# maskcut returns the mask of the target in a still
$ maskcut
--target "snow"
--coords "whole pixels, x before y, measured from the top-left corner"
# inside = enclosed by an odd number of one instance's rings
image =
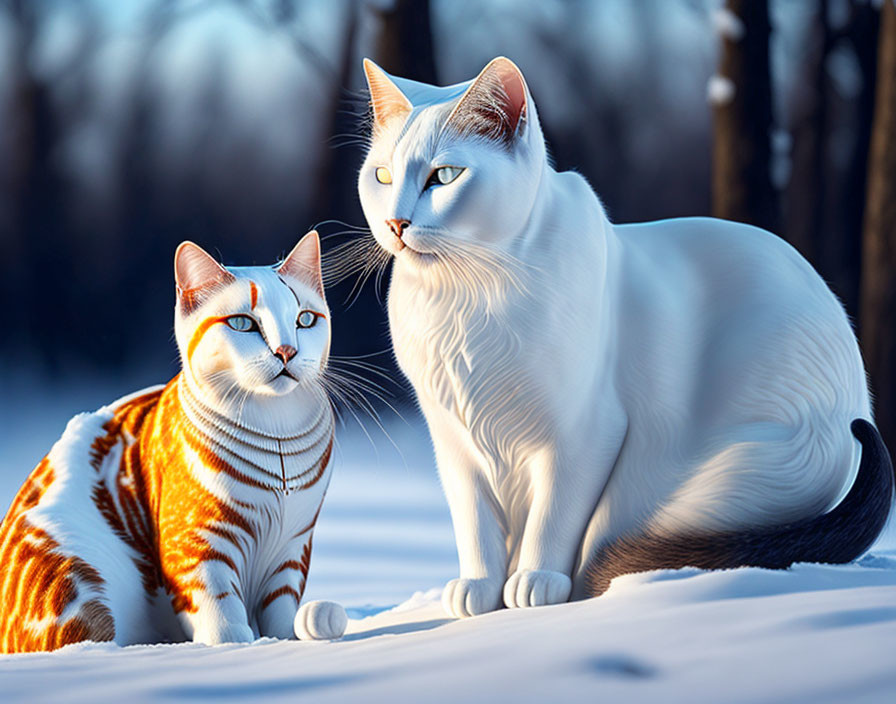
[[[734,12],[729,9],[724,7],[719,7],[712,14],[712,20],[714,28],[719,36],[734,42],[739,41],[745,35],[745,27],[743,21]]]
[[[707,98],[711,104],[719,106],[729,104],[734,97],[736,92],[735,84],[729,78],[718,75],[712,75],[709,79],[707,85]]]
[[[119,647],[103,644],[78,644],[54,653],[0,656],[3,701],[110,701],[126,695],[129,701],[350,701],[431,702],[589,699],[594,700],[721,702],[887,702],[896,700],[896,533],[894,529],[858,564],[840,566],[798,565],[785,572],[745,569],[709,573],[691,569],[619,577],[603,597],[582,602],[525,610],[505,610],[462,621],[447,619],[439,602],[441,584],[457,575],[450,519],[438,484],[424,425],[412,411],[402,411],[408,422],[392,419],[386,426],[400,452],[378,431],[369,428],[372,443],[353,424],[341,431],[334,477],[316,533],[307,599],[341,600],[351,616],[344,639],[334,642],[289,642],[264,639],[253,644],[210,647],[189,644]],[[0,409],[0,503],[6,502],[73,412],[101,404],[127,390],[94,383],[79,390],[58,389],[28,404],[16,404],[17,391],[5,394]]]
[[[843,46],[836,45],[828,54],[825,60],[825,70],[839,96],[845,100],[850,101],[858,99],[864,86],[865,77],[858,58],[854,52]]]
[[[778,128],[771,128],[770,133],[771,156],[770,171],[771,181],[778,190],[783,190],[789,182],[792,170],[792,159],[791,155],[793,143],[792,135],[786,129]]]
[[[785,574],[752,569],[715,573],[655,573],[621,578],[599,599],[531,610],[506,610],[455,623],[443,615],[436,590],[413,596],[412,605],[351,622],[344,640],[331,643],[263,640],[248,646],[203,647],[190,644],[120,648],[104,645],[75,645],[53,654],[9,656],[0,659],[0,675],[8,701],[34,700],[35,694],[63,693],[70,702],[108,700],[125,691],[133,701],[212,701],[262,697],[267,701],[294,701],[303,697],[319,702],[369,701],[418,702],[567,700],[587,695],[589,700],[686,700],[690,702],[787,702],[888,702],[896,692],[896,672],[892,658],[896,638],[896,560],[889,558],[885,565],[833,567],[802,565]]]

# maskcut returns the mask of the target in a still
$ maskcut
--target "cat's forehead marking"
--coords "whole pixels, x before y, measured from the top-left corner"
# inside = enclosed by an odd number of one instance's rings
[[[235,267],[231,270],[238,280],[245,281],[248,285],[249,301],[251,309],[255,310],[260,305],[270,310],[276,310],[291,300],[280,293],[280,278],[272,268],[259,266],[260,267]]]
[[[282,277],[278,277],[282,283],[294,298],[300,312],[305,307],[311,306],[315,308],[310,300],[306,302],[304,307],[298,294]],[[325,319],[328,317],[325,314],[319,311],[313,310],[316,314]]]
[[[249,282],[250,286],[250,309],[253,310],[255,309],[258,301],[258,290],[256,285],[254,281],[250,280]]]

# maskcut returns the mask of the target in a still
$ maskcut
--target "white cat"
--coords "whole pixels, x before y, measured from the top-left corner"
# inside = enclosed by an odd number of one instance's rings
[[[551,604],[602,592],[618,573],[663,567],[786,566],[795,560],[848,561],[866,549],[881,529],[891,504],[892,470],[875,428],[864,420],[872,417],[862,360],[846,314],[818,274],[783,240],[754,227],[704,217],[622,226],[612,224],[584,178],[551,169],[536,111],[522,74],[511,61],[498,57],[471,83],[442,88],[390,77],[368,60],[365,64],[374,115],[372,142],[358,181],[363,210],[378,243],[395,257],[387,307],[395,355],[415,390],[430,430],[456,534],[461,576],[446,586],[442,602],[451,615],[468,616],[507,607]]]

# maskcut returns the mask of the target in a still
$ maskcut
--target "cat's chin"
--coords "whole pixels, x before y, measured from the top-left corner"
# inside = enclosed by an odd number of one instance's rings
[[[296,378],[290,375],[280,374],[272,379],[255,391],[260,395],[267,396],[284,396],[296,390],[301,383]]]
[[[392,253],[397,261],[406,262],[410,265],[417,268],[427,268],[437,262],[437,258],[435,254],[427,252],[422,252],[406,245],[398,251]]]

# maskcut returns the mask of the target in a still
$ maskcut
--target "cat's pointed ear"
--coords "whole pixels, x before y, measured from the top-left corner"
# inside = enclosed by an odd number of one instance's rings
[[[204,250],[193,242],[184,241],[178,247],[175,253],[174,266],[178,297],[190,304],[185,307],[191,311],[195,298],[195,292],[217,285],[227,284],[235,281],[235,277]]]
[[[365,58],[363,64],[369,90],[375,125],[382,125],[394,117],[405,117],[412,111],[412,105],[408,99],[382,69],[370,60]]]
[[[305,235],[295,246],[289,254],[277,268],[277,273],[282,276],[291,277],[312,287],[323,297],[324,293],[323,281],[321,269],[321,254],[319,237],[317,231],[313,230]]]
[[[445,124],[462,135],[477,134],[509,145],[525,124],[527,116],[527,87],[522,73],[514,63],[505,57],[499,57],[492,60],[480,73],[460,99]]]

